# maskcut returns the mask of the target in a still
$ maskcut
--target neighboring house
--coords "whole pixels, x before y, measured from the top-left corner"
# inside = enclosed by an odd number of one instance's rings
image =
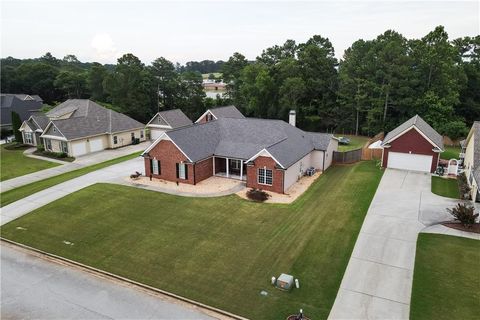
[[[471,188],[471,196],[473,201],[480,202],[480,192],[479,188],[480,182],[480,121],[475,121],[464,143],[463,142],[464,150],[464,156],[463,165],[465,169],[465,173],[469,184]]]
[[[46,150],[54,152],[62,152],[66,153],[70,156],[79,156],[93,152],[111,148],[116,148],[131,144],[137,140],[145,141],[144,124],[143,124],[125,115],[103,107],[92,101],[85,99],[71,99],[62,103],[45,114],[48,119],[47,125],[43,128],[45,119],[34,114],[26,121],[22,125],[21,131],[24,137],[24,143],[35,145],[40,143],[38,138],[40,138]],[[30,132],[35,132],[34,138],[30,140]],[[39,137],[35,133],[41,133]]]
[[[162,111],[157,113],[146,125],[150,132],[150,139],[154,140],[161,136],[162,133],[169,130],[191,125],[192,121],[179,109],[174,109],[172,110]]]
[[[263,189],[279,193],[284,193],[302,176],[308,168],[313,167],[320,171],[324,171],[331,165],[333,152],[338,149],[338,141],[330,134],[305,132],[293,126],[295,115],[290,117],[292,125],[280,120],[218,117],[216,121],[210,121],[165,132],[148,148],[144,152],[146,176],[182,183],[195,184],[212,176],[220,176],[233,179],[246,180],[247,187]]]
[[[223,106],[225,107],[221,107],[209,109],[202,114],[195,122],[196,123],[203,123],[215,120],[222,118],[245,118],[243,114],[234,106]]]
[[[43,106],[43,101],[38,95],[18,94],[0,94],[0,115],[1,120],[0,125],[3,130],[12,130],[12,122],[11,115],[12,111],[17,113],[19,115],[22,122],[28,119],[31,111],[39,110]]]
[[[24,144],[36,146],[44,143],[40,137],[50,121],[46,115],[40,111],[34,111],[26,121],[23,122],[19,130],[22,134]]]
[[[383,149],[382,158],[382,166],[385,168],[392,168],[417,171],[430,172],[434,173],[438,165],[440,153],[444,151],[443,140],[442,136],[437,132],[418,115],[416,115],[387,134],[381,145]]]

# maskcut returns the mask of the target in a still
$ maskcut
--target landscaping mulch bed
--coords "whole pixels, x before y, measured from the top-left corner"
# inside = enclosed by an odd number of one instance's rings
[[[72,162],[76,159],[74,157],[70,157],[66,156],[62,157],[61,156],[57,156],[53,153],[49,152],[40,151],[36,150],[38,151],[34,151],[33,154],[36,155],[45,157],[59,160],[68,162]]]
[[[480,223],[476,223],[472,225],[472,226],[468,228],[459,223],[443,223],[444,226],[462,231],[470,232],[480,234]]]

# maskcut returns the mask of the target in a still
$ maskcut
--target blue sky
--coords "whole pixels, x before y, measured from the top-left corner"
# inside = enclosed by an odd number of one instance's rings
[[[48,51],[60,58],[67,54],[74,54],[82,61],[98,61],[104,63],[114,63],[119,56],[130,51],[147,64],[159,56],[183,63],[190,60],[226,60],[235,50],[253,60],[265,48],[292,39],[302,43],[315,33],[330,38],[335,48],[337,57],[341,58],[344,50],[359,38],[371,39],[389,29],[394,29],[409,38],[420,38],[439,25],[444,25],[451,38],[480,34],[479,17],[479,1],[462,2],[418,1],[270,1],[263,2],[249,1],[44,1],[1,1],[1,57],[12,56],[19,58],[38,57]]]

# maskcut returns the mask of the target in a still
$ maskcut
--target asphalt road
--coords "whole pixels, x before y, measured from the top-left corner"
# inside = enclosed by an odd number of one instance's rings
[[[137,319],[216,319],[207,315],[198,309],[172,299],[151,294],[129,285],[125,285],[115,281],[103,278],[75,268],[42,258],[1,242],[1,270],[1,319]]]

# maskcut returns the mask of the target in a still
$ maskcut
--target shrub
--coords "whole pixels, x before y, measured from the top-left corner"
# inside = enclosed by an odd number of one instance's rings
[[[258,189],[249,189],[246,194],[248,198],[255,201],[262,202],[266,201],[270,196],[271,195],[262,190]]]
[[[8,150],[25,149],[27,149],[31,147],[31,146],[22,143],[18,143],[14,142],[16,143],[12,143],[5,146],[4,148]]]
[[[447,208],[448,212],[455,218],[455,220],[460,222],[463,226],[467,227],[471,227],[472,224],[474,224],[476,219],[479,215],[478,213],[476,214],[473,206],[466,204],[458,203],[457,206],[451,209]]]
[[[38,144],[37,146],[37,150],[38,152],[42,152],[45,151],[44,145],[42,144]]]
[[[469,200],[472,198],[471,197],[470,193],[471,189],[468,183],[465,173],[462,173],[457,177],[458,181],[460,194],[460,198],[464,200]]]

